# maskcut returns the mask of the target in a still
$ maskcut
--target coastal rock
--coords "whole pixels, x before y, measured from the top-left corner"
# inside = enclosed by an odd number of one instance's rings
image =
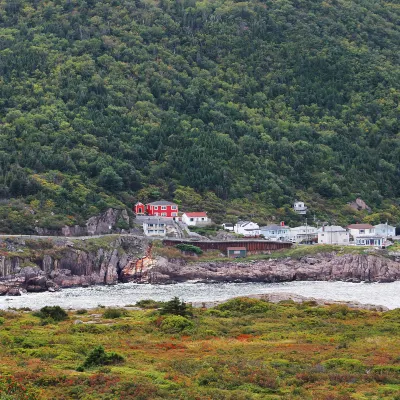
[[[387,258],[374,255],[356,254],[349,254],[338,256],[330,254],[321,254],[313,258],[274,260],[260,260],[253,262],[234,262],[236,261],[186,263],[181,261],[177,263],[164,260],[157,263],[148,274],[149,282],[154,283],[165,283],[169,281],[182,282],[192,280],[223,282],[229,281],[254,282],[313,281],[326,281],[335,280],[357,282],[388,282],[400,279],[400,263]]]
[[[73,247],[67,245],[71,242],[67,240],[54,239],[53,245],[47,254],[38,253],[33,253],[32,259],[15,257],[0,256],[0,288],[4,286],[4,290],[0,289],[0,293],[5,292],[9,293],[9,288],[24,289],[30,292],[53,291],[63,287],[86,286],[100,284],[114,284],[120,281],[120,273],[129,263],[133,263],[142,258],[149,246],[149,241],[143,237],[130,235],[132,236],[119,236],[94,239],[90,242],[76,240]],[[19,244],[16,238],[15,243]]]

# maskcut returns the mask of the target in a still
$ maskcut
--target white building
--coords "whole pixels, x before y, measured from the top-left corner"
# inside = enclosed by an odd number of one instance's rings
[[[290,228],[289,235],[289,240],[293,242],[298,243],[304,242],[304,243],[316,241],[318,236],[318,231],[316,227],[305,225],[307,226],[301,226],[293,228]]]
[[[253,222],[249,221],[239,221],[235,224],[234,228],[234,232],[238,234],[242,234],[244,236],[250,237],[255,236],[259,236],[260,234],[260,230],[259,225]]]
[[[376,236],[377,235],[382,236],[386,238],[387,237],[395,237],[396,235],[396,228],[393,226],[386,224],[379,224],[374,226]]]
[[[364,236],[355,237],[355,244],[358,246],[364,246],[381,247],[384,245],[385,239],[384,237],[375,235],[362,235]]]
[[[307,206],[305,206],[304,202],[299,201],[295,201],[293,206],[293,210],[298,214],[305,215],[307,212]]]
[[[209,224],[210,222],[206,212],[187,212],[182,215],[182,222],[183,222],[189,226],[204,226]]]
[[[346,229],[339,226],[324,226],[318,230],[318,243],[321,244],[345,245],[349,245],[350,239],[350,234]]]
[[[230,231],[234,231],[234,224],[232,223],[224,223],[220,226],[222,226],[224,230]]]
[[[359,236],[368,235],[374,235],[375,233],[375,227],[369,224],[352,224],[348,226],[347,225],[347,230],[353,238],[355,238]]]
[[[145,235],[148,236],[156,236],[165,237],[169,231],[173,231],[174,229],[172,220],[157,218],[152,217],[154,218],[147,218],[143,220],[143,230]]]
[[[268,225],[260,228],[260,233],[267,239],[279,240],[284,241],[289,240],[290,232],[290,227],[284,225],[280,225],[272,224],[273,225]]]

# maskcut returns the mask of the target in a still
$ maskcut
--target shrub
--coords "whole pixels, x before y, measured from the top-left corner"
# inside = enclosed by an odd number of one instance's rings
[[[136,301],[136,306],[141,308],[148,309],[152,309],[159,308],[165,304],[164,302],[160,302],[150,299],[145,299],[137,302]]]
[[[1,317],[0,318],[0,325],[3,325],[5,321],[5,319]]]
[[[179,315],[184,317],[187,316],[192,315],[192,311],[191,310],[183,300],[182,301],[177,297],[175,297],[169,301],[165,303],[161,310],[161,314],[168,314]]]
[[[358,360],[354,359],[340,358],[334,358],[326,361],[321,364],[326,367],[328,369],[338,369],[347,371],[351,371],[355,372],[356,371],[361,372],[365,368],[363,364]]]
[[[181,332],[186,329],[189,329],[193,327],[193,323],[191,321],[184,317],[179,315],[172,315],[167,317],[162,321],[162,322],[160,326],[161,330],[167,333],[177,333]]]
[[[39,312],[34,313],[34,315],[44,320],[58,321],[62,321],[68,319],[68,315],[66,311],[62,308],[59,306],[46,306],[42,308],[41,308]]]
[[[110,365],[121,363],[124,361],[124,357],[117,353],[113,352],[108,353],[104,350],[103,346],[99,345],[92,350],[88,355],[86,359],[80,368],[80,370],[97,366]]]
[[[87,314],[88,311],[85,309],[80,309],[76,311],[76,314],[80,315]]]
[[[113,319],[119,318],[127,315],[127,311],[123,309],[115,308],[108,308],[104,311],[103,316],[104,318]]]
[[[203,254],[203,251],[197,246],[182,243],[175,246],[176,248],[184,252],[190,252],[199,255]]]
[[[216,307],[217,310],[224,311],[234,311],[242,313],[262,313],[271,310],[271,304],[268,303],[262,300],[255,299],[249,298],[234,298]]]

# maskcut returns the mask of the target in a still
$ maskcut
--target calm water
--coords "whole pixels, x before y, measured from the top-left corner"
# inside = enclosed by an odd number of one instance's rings
[[[310,297],[333,300],[352,301],[385,306],[389,308],[400,308],[400,282],[374,284],[359,283],[331,282],[294,282],[270,284],[262,283],[226,283],[214,284],[186,283],[171,285],[158,285],[120,284],[113,286],[97,286],[86,288],[63,289],[61,292],[49,293],[26,294],[19,297],[0,297],[0,309],[5,309],[9,307],[29,307],[35,310],[47,305],[59,305],[65,308],[94,308],[100,304],[106,306],[122,306],[135,303],[142,299],[169,300],[175,295],[188,302],[214,301],[227,299],[231,297],[274,292],[288,292]]]

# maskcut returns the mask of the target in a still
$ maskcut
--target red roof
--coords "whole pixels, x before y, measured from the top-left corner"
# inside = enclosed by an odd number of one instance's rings
[[[372,229],[375,227],[369,224],[352,224],[347,226],[348,229]]]
[[[192,217],[207,217],[207,213],[205,212],[187,212],[183,214],[187,215],[185,216]]]

